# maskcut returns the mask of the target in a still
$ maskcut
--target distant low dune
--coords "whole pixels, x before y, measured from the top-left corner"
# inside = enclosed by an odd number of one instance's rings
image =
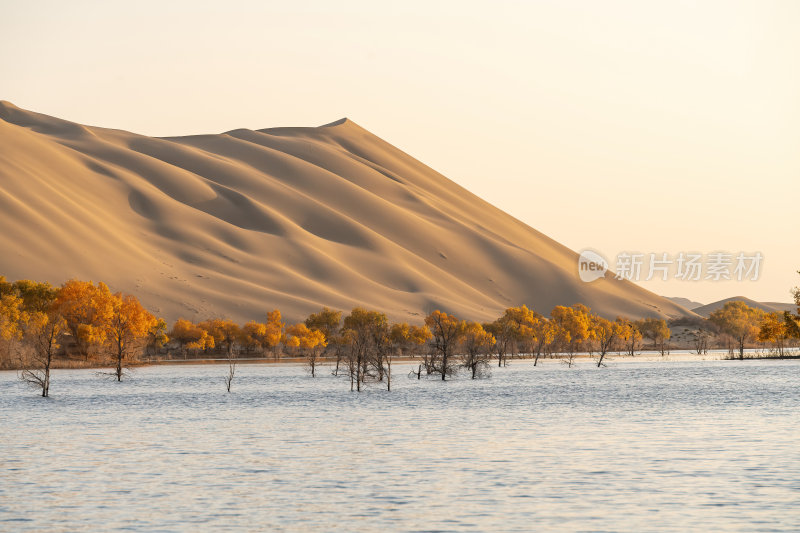
[[[687,308],[685,309],[693,310],[704,305],[704,304],[692,300],[687,298],[681,297],[674,297],[664,296],[669,300],[681,306]]]
[[[239,320],[262,319],[268,309],[278,308],[292,321],[324,306],[348,310],[357,304],[385,311],[392,319],[417,320],[436,307],[476,321],[497,317],[506,306],[525,304],[547,314],[554,305],[583,302],[605,317],[684,316],[692,312],[629,282],[607,278],[586,284],[577,275],[577,254],[493,206],[347,119],[316,128],[240,129],[221,134],[156,139],[118,130],[89,127],[28,111],[0,101],[0,273],[10,279],[29,278],[60,283],[71,277],[105,281],[112,289],[135,293],[150,309],[168,319],[224,316]],[[565,202],[569,200],[541,197],[532,202]]]
[[[796,312],[797,306],[791,303],[769,302],[760,302],[741,296],[736,296],[713,302],[709,304],[694,308],[693,311],[703,317],[707,317],[713,312],[723,307],[726,303],[736,301],[744,301],[749,307],[761,309],[766,312],[777,312],[782,313],[786,311]]]

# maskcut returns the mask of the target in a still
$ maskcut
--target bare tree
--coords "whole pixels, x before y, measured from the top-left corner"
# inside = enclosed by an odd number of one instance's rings
[[[232,382],[235,376],[236,370],[237,359],[236,358],[236,351],[232,349],[228,349],[227,352],[228,369],[228,373],[225,377],[225,382],[227,390],[230,394]]]
[[[334,335],[328,339],[328,343],[327,347],[332,351],[335,357],[335,366],[332,372],[333,376],[338,376],[339,374],[340,365],[345,355],[345,349],[347,346],[346,337],[340,330]]]
[[[707,354],[710,335],[709,331],[702,328],[694,332],[693,343],[697,354]]]
[[[306,362],[311,373],[311,377],[316,377],[316,369],[319,364],[321,347],[313,347],[313,348],[304,349],[305,353]]]
[[[372,350],[368,362],[377,375],[377,380],[382,382],[387,377],[387,389],[391,391],[391,370],[392,358],[395,347],[391,337],[391,331],[387,323],[383,322],[375,325],[372,329]]]
[[[567,364],[568,368],[572,368],[575,364],[576,363],[575,358],[576,358],[575,353],[574,351],[569,351],[566,358],[561,360],[562,364]]]
[[[426,348],[422,351],[421,355],[422,361],[422,367],[425,369],[426,375],[430,375],[436,372],[437,367],[438,353],[432,342],[427,344]]]
[[[58,342],[60,335],[66,324],[61,314],[36,312],[30,317],[25,336],[27,341],[32,346],[32,353],[28,367],[22,370],[19,377],[24,382],[42,391],[42,397],[49,397],[50,371],[54,355],[60,346]]]

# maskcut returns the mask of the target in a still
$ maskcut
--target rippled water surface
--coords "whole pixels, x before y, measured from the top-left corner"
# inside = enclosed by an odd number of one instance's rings
[[[407,366],[396,364],[393,392],[371,384],[362,394],[351,393],[344,379],[326,375],[313,379],[299,366],[241,365],[230,395],[224,391],[222,366],[163,366],[138,369],[128,382],[115,383],[86,370],[55,371],[49,400],[18,383],[14,372],[0,372],[0,530],[93,531],[121,529],[151,531],[245,530],[392,531],[499,531],[800,530],[800,361],[627,362],[620,358],[601,370],[584,363],[573,370],[552,362],[538,367],[518,361],[482,380],[409,380]]]

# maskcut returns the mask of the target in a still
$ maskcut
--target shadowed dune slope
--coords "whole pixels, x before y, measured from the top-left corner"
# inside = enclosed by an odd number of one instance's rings
[[[386,311],[394,319],[419,320],[427,312],[437,307],[477,321],[494,318],[507,306],[525,304],[547,314],[554,305],[583,302],[604,316],[679,316],[691,313],[682,307],[630,283],[607,278],[586,285],[577,278],[577,254],[484,201],[347,119],[316,128],[240,129],[217,135],[153,138],[117,130],[89,127],[28,111],[0,101],[0,273],[10,279],[31,278],[60,283],[71,277],[106,281],[112,289],[134,293],[150,308],[168,319],[225,316],[238,320],[263,319],[267,309],[280,308],[288,319],[297,320],[324,305],[345,310],[361,305]]]

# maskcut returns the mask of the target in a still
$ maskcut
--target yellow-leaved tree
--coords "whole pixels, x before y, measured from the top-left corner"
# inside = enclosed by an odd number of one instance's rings
[[[538,317],[536,322],[533,326],[534,343],[533,348],[535,352],[534,367],[538,364],[539,358],[545,350],[549,350],[556,337],[556,327],[552,320],[549,320],[544,317]]]
[[[615,341],[621,336],[629,333],[621,319],[613,322],[600,316],[592,315],[592,319],[591,326],[593,331],[594,337],[597,341],[600,354],[597,363],[598,368],[603,366],[603,360]]]
[[[471,378],[475,379],[488,369],[488,363],[490,351],[495,342],[493,335],[485,330],[481,324],[476,322],[466,322],[463,327],[463,331],[461,341],[461,346],[463,351],[462,360],[462,366],[471,371]]]
[[[755,339],[759,332],[761,322],[765,313],[760,309],[750,307],[744,301],[729,301],[721,308],[715,311],[710,314],[708,320],[720,328],[720,330],[734,338],[739,348],[739,358],[743,359],[745,344]]]
[[[205,350],[214,348],[214,338],[208,334],[208,332],[192,322],[185,319],[178,319],[174,324],[169,336],[178,343],[185,358],[188,350]]]
[[[279,310],[273,310],[267,314],[267,322],[263,323],[252,321],[248,322],[242,329],[242,342],[248,351],[258,350],[262,353],[273,350],[279,345],[284,336],[284,324],[281,320],[281,314]]]
[[[385,371],[384,358],[388,352],[388,337],[389,331],[388,320],[385,314],[381,312],[368,310],[357,306],[343,320],[343,340],[347,348],[347,360],[350,379],[351,391],[355,383],[356,390],[361,391],[361,386],[368,374],[371,365],[376,371],[381,380]]]
[[[158,318],[148,331],[146,347],[147,354],[157,354],[159,350],[167,344],[170,340],[167,331],[167,325],[165,319]]]
[[[12,362],[15,344],[22,336],[24,326],[28,319],[28,314],[22,309],[23,300],[12,293],[7,293],[0,296],[0,368],[8,368],[14,365]]]
[[[409,325],[408,323],[394,323],[390,330],[389,336],[392,347],[400,356],[405,355],[428,342],[432,337],[430,329],[426,326]],[[387,385],[387,390],[391,390],[391,355],[389,358],[389,367]],[[416,373],[418,380],[421,376],[422,365],[420,364]]]
[[[668,324],[664,319],[656,318],[646,318],[635,322],[638,328],[643,336],[652,340],[654,348],[659,348],[663,356],[666,350],[666,342],[671,338],[671,333]]]
[[[452,361],[453,353],[463,336],[466,325],[466,323],[454,316],[436,309],[426,317],[425,324],[430,330],[433,336],[432,341],[432,345],[438,357],[434,365],[441,375],[441,379],[444,381],[448,375],[453,374],[453,366]]]
[[[780,357],[784,357],[784,350],[786,342],[791,336],[790,326],[784,314],[776,312],[766,313],[763,317],[762,317],[757,338],[761,342],[767,342],[772,343],[777,350]]]
[[[23,301],[23,308],[28,312],[49,312],[53,303],[58,295],[59,289],[46,282],[39,282],[28,280],[17,280],[12,285],[17,294]]]
[[[575,352],[587,341],[594,338],[594,333],[591,326],[591,314],[588,308],[581,304],[577,304],[571,307],[561,306],[557,306],[552,310],[551,315],[555,329],[555,338],[562,350],[566,352],[568,356],[567,363],[572,366],[574,359]]]
[[[131,294],[115,293],[110,300],[110,315],[106,324],[103,337],[106,341],[109,352],[115,363],[114,375],[119,382],[123,378],[125,362],[135,358],[143,349],[146,343],[150,332],[158,323],[158,319],[143,307],[137,298]]]
[[[241,336],[241,329],[233,320],[216,318],[199,322],[198,326],[207,332],[209,336],[213,337],[215,347],[225,349],[226,354],[229,358],[233,356],[236,345]]]
[[[285,345],[299,351],[301,355],[305,357],[311,373],[312,377],[316,377],[316,368],[322,351],[327,343],[325,335],[321,330],[315,329],[311,329],[304,323],[297,323],[286,328],[285,339]]]
[[[616,320],[619,330],[619,342],[628,354],[633,357],[643,336],[635,323],[629,319],[622,317],[618,317]]]
[[[65,319],[67,328],[79,354],[87,357],[96,352],[105,344],[108,327],[114,311],[114,297],[107,286],[100,281],[96,286],[90,281],[81,281],[73,279],[65,283],[58,292],[55,302],[59,312]]]

